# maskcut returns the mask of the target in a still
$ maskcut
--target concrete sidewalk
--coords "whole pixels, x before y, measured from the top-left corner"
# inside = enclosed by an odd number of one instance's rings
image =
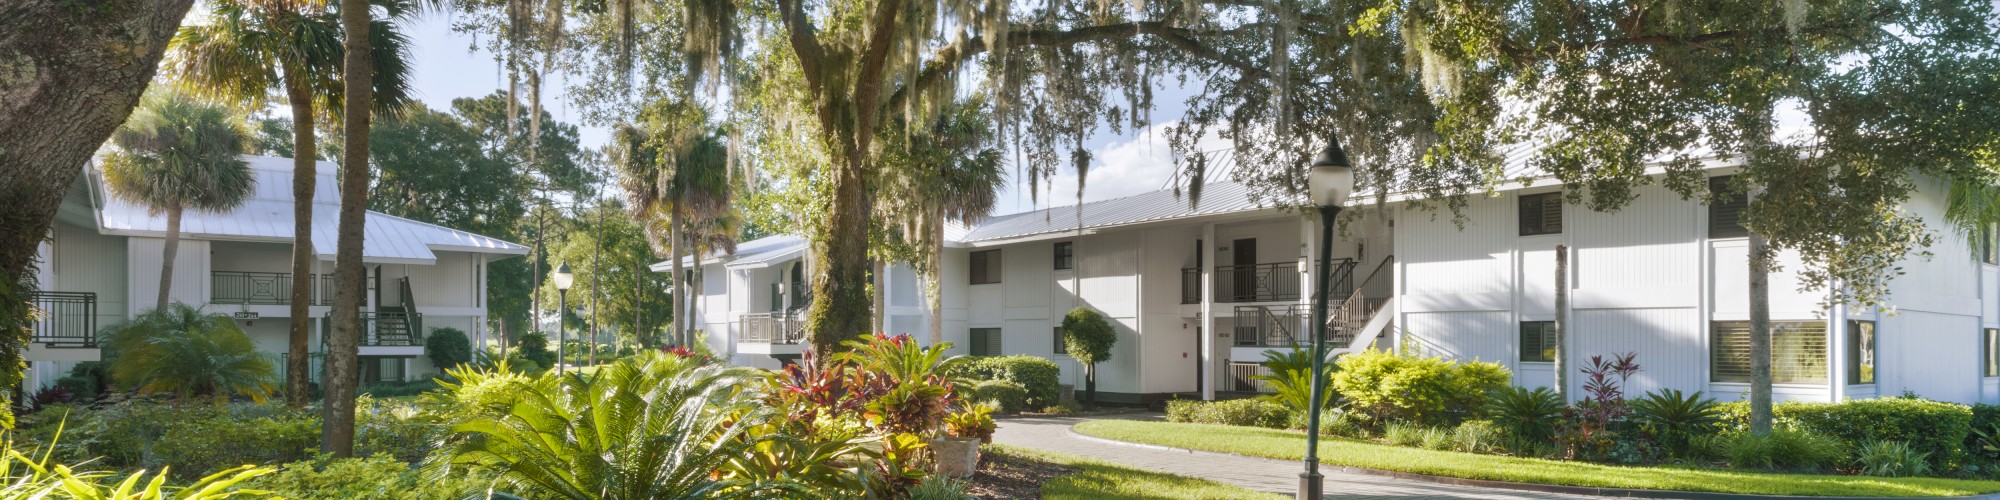
[[[993,442],[1024,448],[1089,458],[1140,469],[1211,480],[1256,490],[1289,496],[1295,494],[1302,465],[1298,462],[1209,453],[1198,453],[1109,443],[1072,435],[1068,428],[1086,418],[1012,418],[1001,420]],[[1327,499],[1408,499],[1421,498],[1500,499],[1571,499],[1602,498],[1440,484],[1322,468]]]

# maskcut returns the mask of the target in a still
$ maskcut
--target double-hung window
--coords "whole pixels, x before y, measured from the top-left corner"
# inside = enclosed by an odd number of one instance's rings
[[[1981,372],[1983,377],[2000,377],[2000,329],[1988,328],[1982,330],[1982,361]]]
[[[1748,197],[1746,193],[1732,189],[1729,185],[1732,176],[1720,176],[1709,178],[1709,187],[1711,198],[1708,208],[1708,224],[1709,238],[1725,238],[1748,237],[1748,230],[1742,223],[1742,215],[1748,204]]]
[[[1563,201],[1560,193],[1545,193],[1543,194],[1524,195],[1519,198],[1520,206],[1520,236],[1530,236],[1554,234],[1560,234],[1562,230]]]
[[[972,328],[970,332],[970,355],[975,356],[998,356],[1002,353],[1001,328]]]
[[[1780,384],[1818,384],[1827,382],[1828,345],[1825,324],[1821,322],[1786,322],[1772,321],[1771,326],[1771,368],[1772,382]],[[1750,323],[1746,321],[1717,321],[1711,323],[1711,381],[1746,383],[1751,379],[1750,360]]]
[[[1067,354],[1067,348],[1065,334],[1061,326],[1053,327],[1053,353],[1058,356]]]
[[[1058,270],[1068,270],[1073,269],[1074,262],[1073,257],[1073,242],[1069,241],[1057,242],[1053,245],[1053,258],[1054,262],[1053,269]]]

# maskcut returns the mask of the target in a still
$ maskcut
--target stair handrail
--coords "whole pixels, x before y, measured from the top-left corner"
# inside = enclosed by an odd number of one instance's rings
[[[416,310],[412,288],[409,277],[405,276],[398,279],[401,298],[400,304],[405,312],[414,313]]]

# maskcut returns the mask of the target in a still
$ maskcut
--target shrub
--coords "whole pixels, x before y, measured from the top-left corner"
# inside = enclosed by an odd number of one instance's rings
[[[1511,436],[1520,440],[1536,442],[1546,442],[1554,428],[1552,423],[1561,415],[1565,407],[1562,396],[1545,387],[1538,387],[1532,390],[1520,387],[1509,386],[1494,390],[1485,408],[1487,417]]]
[[[23,421],[23,427],[14,436],[25,444],[41,447],[54,446],[54,460],[69,462],[96,459],[95,465],[113,468],[158,470],[171,465],[171,476],[183,480],[197,478],[245,464],[290,462],[311,457],[319,441],[319,420],[314,413],[277,406],[248,404],[171,406],[140,400],[89,410],[78,407],[51,407]],[[54,435],[61,426],[60,441]]]
[[[1688,450],[1688,442],[1692,436],[1714,431],[1722,415],[1713,399],[1702,398],[1702,393],[1698,391],[1690,395],[1671,389],[1662,389],[1632,401],[1633,419],[1645,430],[1655,436],[1676,455],[1685,456]]]
[[[245,484],[246,488],[264,491],[281,498],[358,498],[392,500],[422,500],[444,498],[462,498],[482,492],[489,477],[458,475],[443,478],[429,477],[411,469],[409,464],[386,457],[332,459],[300,461],[285,464],[275,473],[259,477]]]
[[[1039,410],[1039,413],[1047,415],[1073,415],[1081,412],[1082,408],[1079,404],[1072,401],[1067,401],[1057,404],[1044,407]],[[1169,402],[1169,410],[1174,406]]]
[[[975,385],[969,395],[969,400],[981,402],[990,402],[996,404],[1002,412],[1011,413],[1023,411],[1030,407],[1027,389],[1020,384],[1009,380],[986,380]]]
[[[89,377],[70,376],[56,379],[53,386],[67,391],[77,400],[88,400],[95,399],[99,393],[100,389],[96,379]]]
[[[110,390],[112,381],[106,363],[99,361],[83,361],[74,365],[68,374],[73,377],[80,377],[90,379],[101,392]]]
[[[1480,420],[1468,420],[1452,430],[1453,450],[1462,452],[1483,453],[1497,449],[1504,438],[1502,430],[1490,421]]]
[[[435,379],[423,379],[425,380],[391,382],[381,383],[360,388],[358,393],[378,398],[413,396],[439,388]]]
[[[1453,430],[1436,427],[1426,427],[1419,432],[1421,446],[1426,449],[1444,451],[1449,451],[1456,447]]]
[[[472,358],[472,350],[470,341],[464,332],[454,328],[434,328],[424,340],[424,353],[440,371],[471,362]]]
[[[933,475],[926,478],[908,491],[907,498],[911,500],[962,500],[979,498],[968,493],[969,483],[940,475]]]
[[[1914,449],[1905,442],[1877,440],[1863,443],[1857,451],[1855,462],[1861,474],[1874,476],[1895,477],[1921,476],[1927,474],[1930,469],[1929,457],[1927,453]]]
[[[1403,446],[1417,446],[1422,445],[1427,428],[1414,423],[1399,421],[1391,421],[1384,427],[1382,435],[1385,442],[1392,445]]]
[[[1971,432],[1972,409],[1966,405],[1913,398],[1891,397],[1831,403],[1786,402],[1773,405],[1774,420],[1787,425],[1837,438],[1851,448],[1876,440],[1899,441],[1929,455],[1934,469],[1941,469],[1958,455],[1968,439],[1977,439]],[[1739,429],[1747,427],[1748,405],[1740,402],[1721,405],[1725,424]]]
[[[1509,384],[1512,378],[1509,371],[1497,364],[1481,362],[1460,362],[1434,357],[1407,356],[1383,351],[1366,351],[1341,357],[1333,379],[1335,389],[1346,398],[1350,407],[1380,423],[1389,420],[1409,420],[1429,424],[1449,424],[1471,417],[1486,404],[1488,394]]]
[[[1168,421],[1175,422],[1214,424],[1269,428],[1285,428],[1289,422],[1289,409],[1277,404],[1253,399],[1217,401],[1169,401],[1167,405]]]
[[[1288,351],[1266,350],[1262,366],[1269,371],[1269,375],[1258,375],[1253,377],[1274,392],[1258,397],[1265,400],[1285,405],[1297,414],[1310,415],[1312,411],[1321,411],[1333,404],[1336,395],[1331,382],[1331,372],[1325,373],[1329,380],[1321,382],[1320,408],[1310,409],[1313,390],[1312,362],[1313,358],[1311,351],[1295,347]]]
[[[261,402],[277,387],[274,362],[257,351],[255,345],[229,316],[205,313],[185,304],[175,303],[163,310],[151,310],[109,329],[106,349],[117,353],[110,372],[121,385],[147,392],[173,393],[183,399],[198,395],[213,396],[219,403],[232,393],[244,395]]]
[[[521,336],[515,353],[521,358],[534,363],[536,367],[546,369],[555,366],[555,353],[549,350],[549,338],[545,332],[531,332]]]
[[[1041,407],[1060,403],[1060,367],[1053,361],[1041,357],[1025,355],[1010,355],[1012,356],[975,357],[953,369],[952,376],[983,380],[1007,380],[1021,385],[1027,392],[1026,407]]]
[[[1736,432],[1724,450],[1724,455],[1734,468],[1818,470],[1847,463],[1848,447],[1837,438],[1806,430],[1774,429],[1768,436],[1759,436],[1746,432]]]
[[[1970,423],[1970,432],[1963,448],[1965,452],[1990,461],[2000,459],[2000,406],[1990,405],[1981,403],[1971,406],[1972,417]]]
[[[1116,330],[1100,311],[1085,306],[1080,306],[1068,312],[1061,323],[1067,354],[1083,366],[1086,388],[1084,400],[1089,408],[1096,405],[1096,364],[1112,359],[1112,346],[1117,342]]]

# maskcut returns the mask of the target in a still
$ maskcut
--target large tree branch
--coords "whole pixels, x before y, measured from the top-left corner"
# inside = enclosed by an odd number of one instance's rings
[[[1156,21],[1143,21],[1094,26],[1065,30],[1043,29],[1018,29],[1009,32],[1011,47],[1056,47],[1135,38],[1144,35],[1150,35],[1195,57],[1225,65],[1237,71],[1247,80],[1264,80],[1272,77],[1268,70],[1220,51],[1202,42],[1205,37],[1238,35],[1253,27],[1238,27],[1227,30],[1195,30]],[[982,35],[946,46],[936,51],[914,80],[895,91],[885,102],[885,109],[894,109],[901,106],[912,96],[948,81],[946,77],[960,70],[962,66],[976,56],[994,49]]]
[[[798,60],[808,89],[821,89],[824,82],[824,72],[825,53],[817,38],[816,29],[803,10],[801,0],[778,0],[780,17],[783,25],[787,31],[789,41]]]
[[[872,130],[881,113],[876,105],[880,97],[889,52],[893,47],[894,34],[898,32],[897,21],[903,4],[901,0],[879,0],[870,16],[868,38],[861,59],[854,92],[855,115],[854,119],[856,132],[851,139],[855,144],[854,152],[866,151],[873,134],[868,132]]]

